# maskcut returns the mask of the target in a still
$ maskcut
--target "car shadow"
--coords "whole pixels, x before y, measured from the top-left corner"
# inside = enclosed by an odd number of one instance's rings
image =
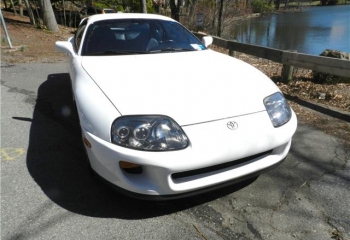
[[[69,74],[63,73],[49,75],[46,81],[41,84],[38,91],[30,132],[29,145],[27,153],[27,167],[32,177],[48,198],[63,208],[78,214],[94,217],[106,218],[139,219],[165,215],[186,209],[220,198],[239,190],[251,184],[255,179],[233,185],[208,193],[184,199],[162,202],[143,201],[122,196],[104,184],[90,176],[82,142],[78,116],[72,97]]]

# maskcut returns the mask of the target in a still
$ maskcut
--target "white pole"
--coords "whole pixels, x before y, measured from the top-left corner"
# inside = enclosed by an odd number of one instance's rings
[[[5,33],[7,40],[8,43],[11,49],[12,49],[12,46],[11,41],[9,35],[7,31],[6,25],[2,14],[2,10],[0,8],[0,16],[2,24],[4,28]]]

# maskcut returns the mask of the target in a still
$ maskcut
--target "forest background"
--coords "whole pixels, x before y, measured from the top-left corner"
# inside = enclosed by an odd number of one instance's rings
[[[284,11],[298,11],[303,8],[311,6],[322,5],[327,5],[346,4],[348,0],[322,0],[318,1],[304,0],[87,0],[83,1],[69,0],[2,0],[5,9],[14,11],[15,15],[19,14],[21,16],[25,15],[29,17],[32,25],[55,32],[59,31],[58,24],[76,28],[82,17],[81,11],[85,8],[91,6],[98,8],[109,8],[113,9],[117,12],[131,12],[154,13],[168,16],[180,22],[188,28],[192,30],[202,30],[212,35],[221,36],[227,26],[229,26],[235,21],[248,17]],[[203,20],[199,25],[199,19]]]

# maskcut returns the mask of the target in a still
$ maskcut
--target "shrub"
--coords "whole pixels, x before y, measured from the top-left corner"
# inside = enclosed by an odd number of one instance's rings
[[[264,14],[273,12],[274,10],[274,6],[271,4],[267,4],[269,3],[263,0],[253,0],[251,4],[252,9],[253,13],[260,13]]]
[[[338,2],[338,0],[328,0],[328,5],[336,5]]]

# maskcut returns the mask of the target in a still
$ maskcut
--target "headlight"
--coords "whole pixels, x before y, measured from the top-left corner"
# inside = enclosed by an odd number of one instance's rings
[[[118,145],[131,148],[142,150],[161,151],[181,149],[186,148],[188,144],[188,138],[177,123],[169,117],[163,116],[127,116],[118,118],[113,122],[111,130],[111,138],[112,142]]]
[[[267,111],[274,127],[278,127],[286,123],[290,120],[292,115],[292,111],[284,97],[280,92],[275,93],[269,96],[264,99],[264,104]]]

